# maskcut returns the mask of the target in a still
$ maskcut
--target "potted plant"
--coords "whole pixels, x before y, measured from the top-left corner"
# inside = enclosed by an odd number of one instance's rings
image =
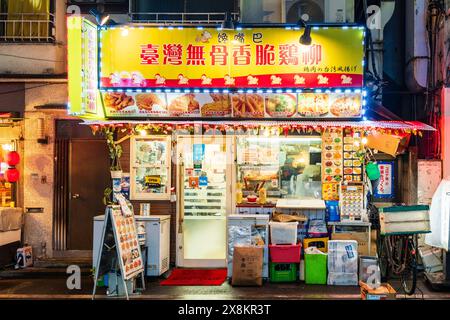
[[[106,128],[104,132],[107,142],[109,152],[110,160],[110,167],[111,175],[112,179],[120,179],[122,175],[122,170],[120,162],[120,158],[122,155],[122,147],[114,141],[114,130],[109,129],[111,128]]]

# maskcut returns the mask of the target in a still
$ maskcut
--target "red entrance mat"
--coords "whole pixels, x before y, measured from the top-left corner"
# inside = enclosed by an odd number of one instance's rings
[[[227,274],[227,269],[181,269],[175,268],[167,279],[160,282],[160,285],[165,286],[220,286],[226,280]]]

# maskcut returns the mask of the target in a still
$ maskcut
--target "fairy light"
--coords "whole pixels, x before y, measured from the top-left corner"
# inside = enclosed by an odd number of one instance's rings
[[[2,144],[2,149],[5,151],[13,151],[13,145],[11,144]]]
[[[361,141],[362,144],[365,145],[368,143],[368,139],[365,137],[363,137]]]

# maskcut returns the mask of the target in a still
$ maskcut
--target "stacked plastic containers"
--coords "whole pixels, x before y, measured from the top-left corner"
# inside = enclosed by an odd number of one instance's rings
[[[271,282],[294,282],[297,280],[298,268],[301,258],[301,244],[297,242],[297,230],[298,222],[269,222],[271,239],[269,247],[270,261],[270,266],[269,273]]]

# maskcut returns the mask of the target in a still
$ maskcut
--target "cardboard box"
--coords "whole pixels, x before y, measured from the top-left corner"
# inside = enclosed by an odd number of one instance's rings
[[[362,300],[395,300],[396,298],[396,293],[395,289],[393,289],[391,285],[387,283],[382,283],[380,287],[382,287],[386,288],[387,292],[385,293],[380,293],[379,291],[370,288],[367,284],[361,281],[360,280],[361,296]]]
[[[378,150],[393,156],[394,157],[399,154],[403,153],[405,151],[405,147],[409,144],[410,134],[401,134],[397,135],[387,134],[376,132],[378,133],[373,133],[368,135],[367,140],[368,138],[367,147]]]
[[[233,256],[233,263],[232,282],[231,282],[233,286],[262,286],[262,282],[263,256],[264,246],[235,246]]]
[[[358,254],[364,256],[376,256],[376,233],[372,232],[371,237],[372,237],[371,246],[371,251],[369,254],[368,242],[368,238],[367,233],[361,232],[347,232],[343,233],[334,233],[330,236],[332,240],[354,240],[358,242]]]

